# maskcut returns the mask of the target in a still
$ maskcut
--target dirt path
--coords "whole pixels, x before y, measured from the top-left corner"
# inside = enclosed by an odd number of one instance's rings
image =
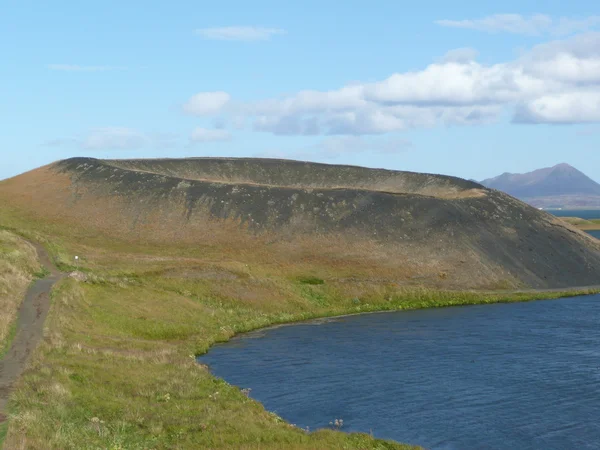
[[[31,352],[35,349],[43,335],[43,327],[50,305],[50,293],[52,286],[63,276],[52,263],[46,251],[41,245],[33,244],[37,251],[40,262],[51,273],[45,278],[37,281],[29,288],[21,305],[18,313],[16,334],[9,350],[0,362],[0,424],[7,419],[6,412],[6,406],[14,383],[24,370]]]

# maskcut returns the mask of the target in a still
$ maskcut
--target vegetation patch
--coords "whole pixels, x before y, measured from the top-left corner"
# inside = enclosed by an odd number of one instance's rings
[[[582,230],[590,231],[591,230],[600,230],[600,219],[584,219],[576,217],[561,217],[561,219]]]
[[[34,248],[19,236],[7,230],[0,229],[0,354],[4,354],[10,342],[10,337],[14,335],[14,324],[20,304],[29,285],[34,278],[44,274],[37,260],[37,254]]]
[[[405,449],[417,447],[377,439],[361,432],[349,434],[323,423],[323,430],[304,430],[289,424],[247,396],[246,386],[233,386],[213,376],[195,357],[206,352],[214,343],[226,341],[237,334],[273,325],[348,314],[540,299],[589,293],[593,291],[561,293],[466,292],[402,285],[372,266],[366,257],[357,262],[350,257],[325,259],[297,253],[288,261],[274,257],[270,247],[262,253],[242,246],[192,246],[166,242],[129,241],[74,227],[68,229],[45,221],[25,221],[0,208],[0,220],[12,226],[21,225],[22,234],[43,243],[63,270],[74,270],[74,255],[80,256],[78,270],[86,274],[86,282],[66,277],[54,288],[44,338],[16,386],[9,405],[10,419],[4,448],[81,449],[186,449],[209,448],[244,449]],[[9,264],[27,268],[28,277],[23,290],[39,267],[33,258],[28,266],[11,259]],[[15,240],[5,246],[7,256],[23,240],[9,233]],[[323,277],[301,276],[297,274],[317,274]]]
[[[300,276],[302,277],[298,277],[298,281],[303,284],[312,285],[321,285],[325,283],[326,282],[322,279],[314,276]]]

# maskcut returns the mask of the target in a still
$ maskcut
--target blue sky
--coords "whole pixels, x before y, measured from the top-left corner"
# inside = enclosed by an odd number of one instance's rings
[[[102,1],[95,2],[6,0],[0,9],[0,119],[1,179],[71,156],[112,157],[257,156],[288,158],[438,173],[481,179],[507,172],[522,172],[563,162],[570,163],[600,182],[600,15],[595,1],[545,1],[541,7],[532,1],[504,1],[501,10],[491,2],[423,1],[409,5],[395,1],[306,1],[289,4],[278,1]]]

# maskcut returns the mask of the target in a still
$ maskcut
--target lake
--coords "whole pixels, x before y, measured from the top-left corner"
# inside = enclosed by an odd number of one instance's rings
[[[343,431],[371,432],[376,436],[424,446],[431,449],[600,449],[600,295],[534,302],[460,307],[361,315],[274,328],[244,335],[213,348],[199,360],[209,365],[214,374],[241,388],[252,388],[251,396],[293,424],[312,430],[328,426],[335,419],[343,419]]]
[[[600,210],[545,210],[549,213],[559,217],[577,217],[585,219],[600,219]]]

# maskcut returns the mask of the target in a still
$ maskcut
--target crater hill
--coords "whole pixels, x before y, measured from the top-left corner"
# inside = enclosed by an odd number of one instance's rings
[[[75,158],[54,163],[0,183],[0,202],[26,220],[37,221],[84,236],[100,235],[124,242],[184,248],[206,258],[228,259],[285,271],[334,268],[336,276],[355,281],[367,280],[404,285],[420,285],[453,289],[567,288],[600,284],[600,242],[543,211],[539,211],[503,193],[466,180],[446,176],[284,160],[214,158],[122,160]]]

